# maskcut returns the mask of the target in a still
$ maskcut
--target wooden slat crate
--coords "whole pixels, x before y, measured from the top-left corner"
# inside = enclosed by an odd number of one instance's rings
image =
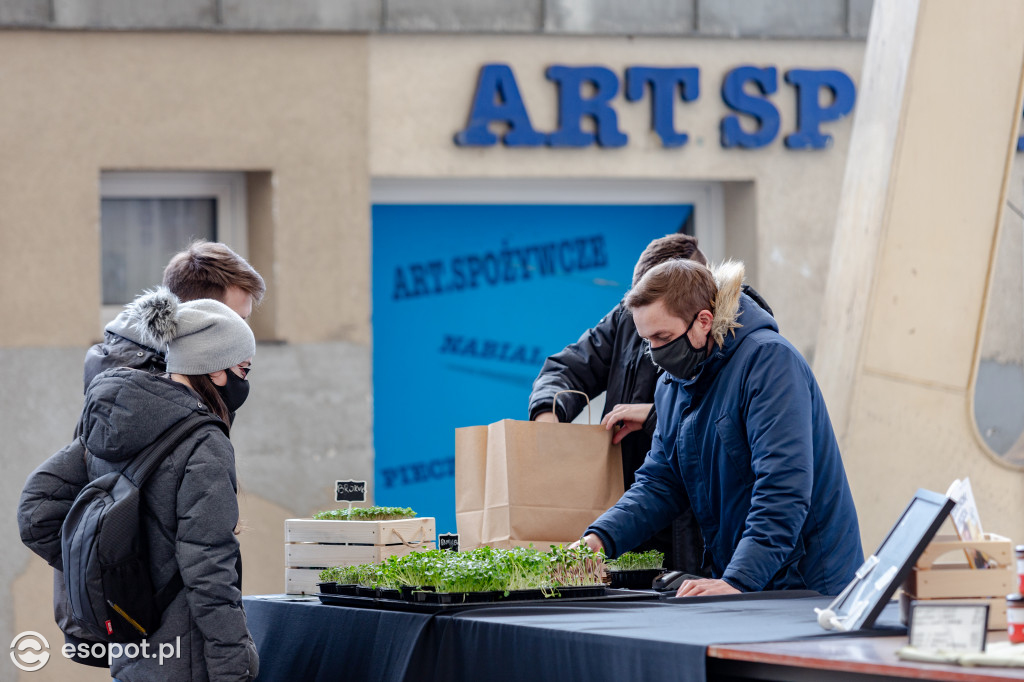
[[[1008,538],[986,533],[981,541],[961,541],[954,536],[936,536],[922,554],[903,587],[904,596],[901,596],[901,610],[905,619],[910,600],[939,600],[945,603],[989,603],[988,630],[1006,629],[1006,611],[1005,596],[1016,591],[1018,582],[1012,542]],[[973,553],[976,549],[998,565],[992,568],[974,569],[968,565],[965,551]],[[939,563],[941,558],[947,563]]]
[[[435,521],[433,517],[380,521],[343,521],[304,519],[289,519],[285,521],[285,592],[289,594],[317,593],[316,585],[320,571],[329,567],[381,562],[389,556],[401,556],[418,549],[431,549],[435,547]]]
[[[934,538],[925,549],[915,566],[925,569],[931,568],[938,560],[946,555],[953,554],[953,559],[959,563],[966,565],[965,549],[976,549],[997,562],[1000,567],[1012,568],[1015,557],[1012,542],[1007,538],[987,532],[981,540],[965,542],[959,540],[956,536],[946,535],[939,535]]]

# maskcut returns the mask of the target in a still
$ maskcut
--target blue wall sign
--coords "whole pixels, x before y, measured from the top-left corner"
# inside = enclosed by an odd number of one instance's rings
[[[571,343],[615,306],[629,287],[636,259],[652,239],[678,231],[692,213],[692,205],[417,205],[381,204],[373,206],[373,345],[375,502],[382,505],[413,507],[420,515],[437,517],[437,532],[454,532],[454,431],[456,427],[486,424],[508,418],[525,420],[532,383],[546,357]]]
[[[549,66],[545,77],[556,85],[558,96],[558,128],[548,134],[534,129],[510,65],[495,63],[482,66],[466,127],[453,136],[457,146],[494,146],[500,138],[488,128],[492,122],[507,126],[499,141],[512,148],[545,146],[561,148],[596,146],[614,148],[628,145],[628,136],[619,129],[615,102],[620,90],[618,74],[604,66]],[[778,91],[778,76],[776,68],[744,65],[727,72],[720,89],[723,102],[734,112],[721,119],[721,145],[725,148],[758,148],[774,142],[780,130],[780,113],[770,98]],[[833,69],[792,69],[784,74],[784,81],[794,87],[797,108],[797,129],[785,137],[784,144],[789,149],[823,149],[831,145],[831,136],[821,131],[821,125],[839,120],[851,112],[855,102],[855,84],[846,73]],[[697,100],[700,93],[700,73],[698,67],[666,67],[632,66],[625,70],[625,101],[638,103],[649,91],[652,128],[667,149],[686,145],[689,135],[674,128],[674,110],[676,98],[685,103]],[[595,132],[584,131],[581,124],[584,116],[595,122]],[[749,117],[753,129],[745,132],[740,117]]]

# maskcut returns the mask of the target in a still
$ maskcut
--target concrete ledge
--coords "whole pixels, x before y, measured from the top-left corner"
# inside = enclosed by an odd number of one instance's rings
[[[49,0],[4,0],[0,5],[0,26],[21,27],[33,27],[44,26],[51,23],[51,9]]]
[[[422,0],[387,0],[384,30],[390,31],[459,32],[493,32],[497,33],[538,32],[542,26],[543,0],[441,0],[425,4]]]
[[[755,3],[748,0],[698,0],[698,30],[701,35],[729,37],[796,38],[840,38],[847,36],[845,0],[761,0]]]
[[[695,0],[637,0],[626,4],[618,0],[546,0],[544,31],[550,33],[569,33],[585,35],[599,34],[614,35],[690,35],[695,33]]]
[[[216,27],[219,20],[216,0],[177,0],[170,2],[159,0],[53,0],[53,28],[127,29],[208,29]]]
[[[228,29],[241,30],[294,30],[371,32],[380,30],[383,20],[382,0],[290,0],[283,2],[276,0],[223,0],[221,12],[221,26]]]
[[[847,30],[848,34],[851,38],[862,39],[866,39],[868,32],[873,4],[873,0],[848,0],[847,23]]]
[[[288,0],[106,0],[5,0],[0,3],[0,28],[31,28],[81,30],[190,30],[194,31],[459,33],[688,36],[699,37],[800,39],[865,39],[874,0],[630,0],[483,0]]]

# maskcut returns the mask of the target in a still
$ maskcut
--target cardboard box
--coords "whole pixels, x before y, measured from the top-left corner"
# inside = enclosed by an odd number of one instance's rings
[[[325,568],[381,562],[389,556],[401,556],[419,549],[433,549],[435,545],[435,519],[431,517],[379,521],[347,521],[300,519],[286,519],[285,524],[285,593],[290,594],[316,594],[319,574]]]
[[[955,536],[936,536],[922,554],[904,585],[900,599],[902,620],[907,621],[910,600],[940,600],[946,603],[989,603],[989,630],[1006,629],[1006,595],[1016,591],[1018,583],[1012,542],[1007,538],[993,534],[985,534],[982,539],[975,541],[961,541]],[[982,569],[972,568],[968,561],[968,556],[980,551],[996,566]]]

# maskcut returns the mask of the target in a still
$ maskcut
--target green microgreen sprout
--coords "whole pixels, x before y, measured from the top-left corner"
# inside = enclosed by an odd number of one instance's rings
[[[338,567],[327,568],[319,573],[320,582],[335,582],[339,584],[357,584],[359,581],[358,566],[336,566]]]
[[[507,596],[511,590],[539,589],[545,596],[556,595],[559,587],[602,585],[603,553],[596,553],[585,546],[570,550],[560,546],[552,546],[552,552],[545,553],[531,547],[501,549],[484,546],[470,551],[457,552],[435,549],[410,552],[403,556],[390,556],[380,563],[327,569],[320,574],[322,581],[333,580],[340,583],[354,582],[366,587],[398,589],[404,586],[429,589],[441,593],[455,593],[497,591]]]
[[[406,519],[415,517],[417,513],[410,508],[370,506],[372,507],[354,507],[346,509],[341,509],[322,511],[313,515],[314,520],[351,520],[368,521],[385,520]]]
[[[616,559],[607,561],[606,566],[609,571],[626,571],[659,569],[663,567],[664,554],[656,550],[651,550],[644,552],[627,552],[623,554]]]
[[[550,555],[551,566],[550,571],[552,580],[556,585],[567,586],[583,586],[601,584],[603,580],[604,566],[604,555],[603,550],[595,552],[584,542],[573,548],[566,548],[561,545],[552,545]]]

